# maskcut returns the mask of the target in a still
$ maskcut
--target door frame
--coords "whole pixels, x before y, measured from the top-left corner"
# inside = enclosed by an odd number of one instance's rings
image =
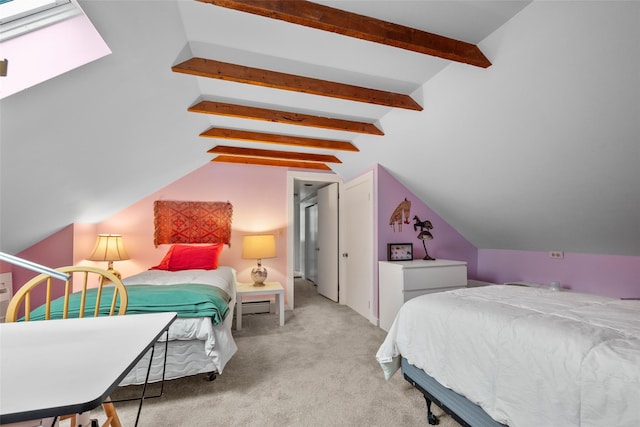
[[[294,185],[296,180],[334,183],[338,183],[338,220],[339,224],[338,239],[338,255],[344,252],[344,243],[343,234],[340,230],[340,226],[343,222],[343,209],[341,200],[341,196],[343,189],[343,184],[342,179],[338,176],[333,174],[296,171],[287,171],[287,268],[285,289],[286,295],[286,309],[291,310],[294,308],[294,270],[295,264],[294,260],[295,254],[294,240],[295,228],[295,214]],[[339,290],[338,301],[341,305],[345,303],[344,275],[345,273],[342,264],[342,259],[340,256],[339,269]]]

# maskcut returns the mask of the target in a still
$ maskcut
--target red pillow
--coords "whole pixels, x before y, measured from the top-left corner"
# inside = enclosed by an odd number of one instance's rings
[[[166,254],[159,264],[155,266],[150,268],[150,270],[169,270],[169,260],[170,262],[172,252],[175,246],[171,246]]]
[[[223,243],[203,246],[177,245],[173,245],[169,250],[159,265],[151,268],[161,270],[176,271],[192,269],[203,269],[210,270],[218,268],[218,259],[223,247]]]

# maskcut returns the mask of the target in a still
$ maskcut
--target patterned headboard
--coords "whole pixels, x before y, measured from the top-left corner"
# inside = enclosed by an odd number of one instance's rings
[[[188,243],[221,243],[230,245],[232,214],[233,209],[231,203],[227,202],[163,201],[154,201],[154,243],[156,247],[161,244]]]

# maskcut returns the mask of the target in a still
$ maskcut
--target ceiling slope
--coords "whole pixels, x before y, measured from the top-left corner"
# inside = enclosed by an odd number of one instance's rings
[[[323,30],[378,43],[487,68],[491,64],[475,45],[400,25],[307,1],[223,1],[199,0],[219,6],[301,25],[315,29]],[[303,76],[249,67],[211,59],[193,57],[172,67],[172,71],[190,75],[292,91],[378,105],[421,111],[423,107],[408,95]],[[261,110],[251,107],[204,101],[191,107],[189,111],[317,127],[325,129],[338,129],[352,132],[373,133],[356,122],[350,122],[334,118],[327,120],[323,118],[285,112]],[[266,151],[253,148],[255,157],[263,157]],[[272,166],[292,166],[289,162],[278,163],[270,162]],[[276,159],[282,152],[272,150],[269,155]],[[245,154],[250,154],[253,149],[243,148]],[[213,149],[208,153],[217,153]],[[275,143],[276,139],[272,138],[271,142]],[[224,160],[230,160],[225,155]]]
[[[323,5],[477,45],[493,65],[486,68],[196,1],[169,0],[156,2],[93,0],[79,3],[113,54],[0,100],[0,248],[13,254],[74,222],[98,222],[210,161],[212,138],[200,137],[213,128],[226,135],[213,137],[239,148],[263,149],[275,139],[303,138],[310,146],[295,146],[295,152],[336,156],[343,163],[331,163],[331,170],[347,180],[380,163],[478,248],[559,251],[640,256],[640,167],[639,92],[640,58],[640,6],[639,2],[457,1],[318,1]],[[191,58],[203,58],[258,69],[406,95],[423,107],[422,112],[225,80],[175,73],[171,68]],[[192,113],[188,108],[201,101],[373,124],[384,136],[225,115]],[[349,144],[356,150],[316,147],[332,140]]]
[[[475,45],[439,35],[366,16],[308,1],[246,0],[197,0],[205,3],[271,18],[360,39],[383,44],[416,52],[486,68],[491,65],[489,61]]]

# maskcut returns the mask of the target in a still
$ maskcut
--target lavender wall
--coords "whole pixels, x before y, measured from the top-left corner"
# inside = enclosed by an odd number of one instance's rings
[[[640,257],[571,253],[565,253],[563,259],[552,259],[547,252],[482,249],[477,249],[386,170],[380,166],[376,170],[377,175],[378,195],[377,215],[378,219],[378,260],[386,259],[387,243],[414,243],[414,258],[422,258],[424,254],[421,241],[417,239],[412,224],[403,224],[401,232],[397,226],[395,232],[389,224],[389,219],[394,209],[405,197],[412,202],[411,216],[416,215],[422,220],[430,220],[434,227],[432,231],[435,239],[426,243],[430,256],[442,259],[464,260],[468,262],[468,278],[497,283],[502,283],[510,281],[522,281],[546,284],[558,280],[565,288],[577,291],[615,297],[640,298]]]
[[[502,283],[510,281],[523,281],[546,284],[552,281],[559,281],[565,288],[577,291],[615,297],[640,298],[640,257],[570,253],[565,253],[563,259],[552,259],[547,252],[540,252],[482,249],[478,252],[478,279],[498,283]]]
[[[377,187],[378,245],[378,260],[387,260],[387,243],[412,243],[414,248],[414,259],[423,259],[425,252],[421,240],[417,239],[418,232],[414,231],[412,218],[416,214],[422,221],[427,220],[431,221],[433,228],[432,232],[434,239],[426,243],[428,254],[435,258],[466,261],[468,269],[468,278],[477,278],[477,248],[473,245],[387,171],[379,165],[377,171]],[[397,224],[395,229],[389,225],[391,215],[397,207],[405,198],[411,201],[411,208],[409,224],[402,224],[402,229]]]

